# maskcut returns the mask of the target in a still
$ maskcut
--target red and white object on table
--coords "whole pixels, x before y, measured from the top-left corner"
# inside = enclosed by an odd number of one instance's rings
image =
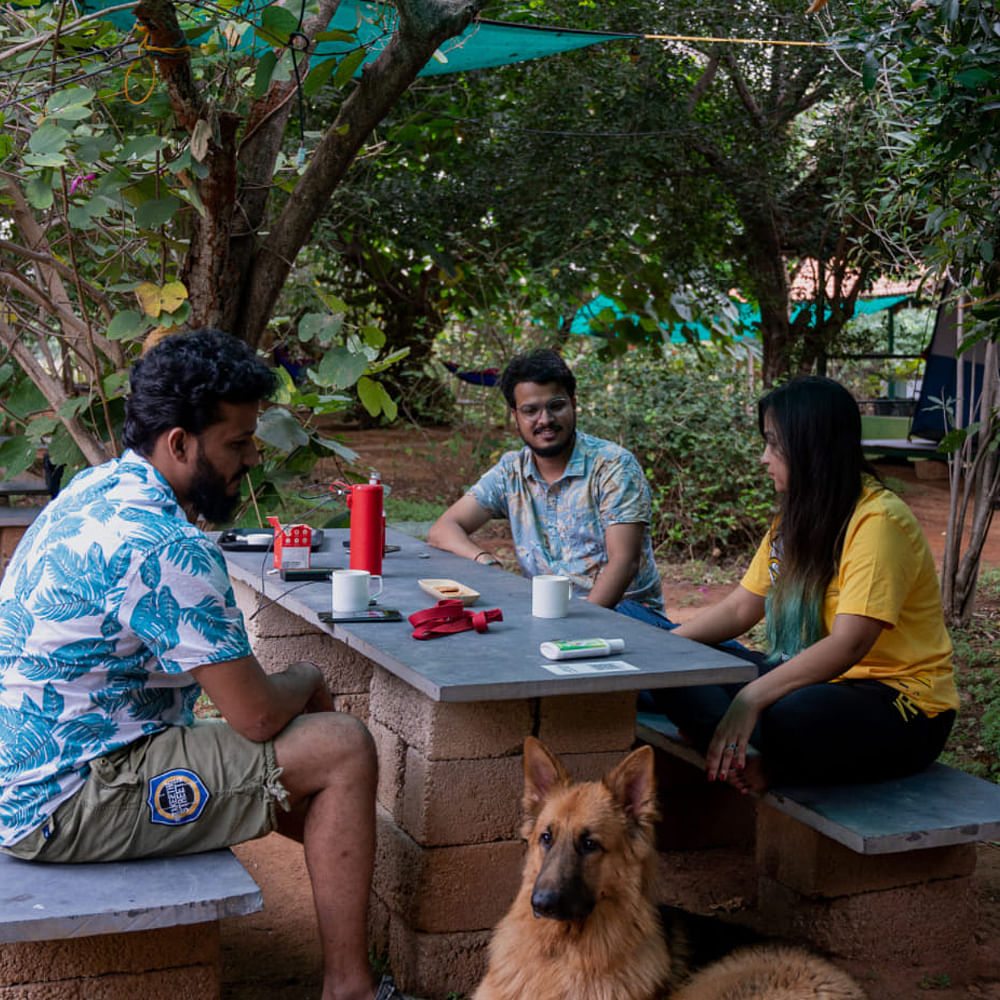
[[[308,568],[311,563],[312,530],[308,525],[294,524],[282,527],[277,517],[269,516],[267,519],[274,529],[273,564],[276,569],[301,568]]]

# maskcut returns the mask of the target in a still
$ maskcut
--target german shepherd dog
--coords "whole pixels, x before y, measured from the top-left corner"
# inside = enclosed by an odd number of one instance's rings
[[[864,1000],[864,993],[849,977],[829,963],[798,948],[769,945],[741,948],[691,974],[697,964],[690,940],[677,919],[664,918],[654,900],[657,853],[653,836],[657,810],[652,748],[636,749],[599,782],[573,783],[560,760],[539,741],[529,736],[524,744],[524,833],[528,845],[521,887],[511,909],[495,929],[487,972],[472,1000]]]

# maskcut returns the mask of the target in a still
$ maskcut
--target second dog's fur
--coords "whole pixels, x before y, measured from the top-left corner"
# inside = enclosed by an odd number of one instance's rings
[[[556,755],[530,736],[524,746],[524,832],[528,845],[521,887],[511,909],[499,924],[491,942],[489,968],[472,1000],[864,1000],[864,994],[850,978],[828,962],[799,949],[770,946],[742,949],[691,976],[689,948],[683,932],[663,922],[654,899],[656,854],[653,830],[657,814],[652,750],[647,746],[633,752],[599,782],[573,783]]]

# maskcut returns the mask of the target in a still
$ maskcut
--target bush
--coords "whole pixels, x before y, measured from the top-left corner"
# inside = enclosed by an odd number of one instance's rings
[[[774,492],[758,461],[763,448],[756,424],[756,399],[743,384],[747,373],[722,357],[706,371],[683,365],[673,352],[659,354],[636,349],[614,362],[600,362],[589,352],[570,362],[578,381],[577,392],[581,429],[617,442],[630,449],[643,466],[653,493],[652,535],[660,556],[739,558],[756,548],[775,509]]]

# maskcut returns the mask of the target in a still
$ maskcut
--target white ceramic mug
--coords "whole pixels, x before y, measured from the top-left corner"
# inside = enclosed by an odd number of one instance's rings
[[[382,577],[359,569],[337,569],[332,572],[332,608],[334,612],[355,612],[367,609],[371,598],[376,597],[382,593],[383,585]],[[378,589],[373,593],[371,589],[373,579],[378,582]]]
[[[566,617],[571,593],[571,582],[568,577],[557,575],[539,575],[532,578],[532,616],[549,619]]]

